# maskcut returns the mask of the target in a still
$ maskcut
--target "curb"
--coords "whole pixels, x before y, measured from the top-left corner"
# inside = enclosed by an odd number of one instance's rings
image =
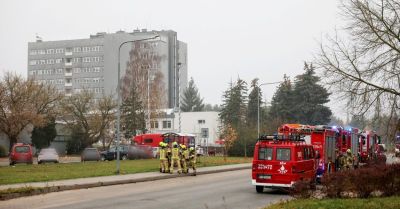
[[[44,187],[35,187],[30,191],[25,192],[4,194],[0,194],[0,201],[2,201],[21,197],[37,195],[70,190],[82,189],[86,189],[104,186],[108,186],[126,184],[143,182],[160,180],[176,178],[181,177],[185,177],[194,176],[189,174],[185,175],[179,174],[174,174],[170,175],[166,174],[161,176],[151,177],[146,177],[134,179],[129,179],[109,181],[90,183],[86,183],[71,185],[50,186]],[[247,165],[239,167],[232,168],[228,168],[212,170],[204,171],[199,171],[195,174],[200,175],[211,174],[216,173],[233,171],[246,169],[250,169],[252,165]]]

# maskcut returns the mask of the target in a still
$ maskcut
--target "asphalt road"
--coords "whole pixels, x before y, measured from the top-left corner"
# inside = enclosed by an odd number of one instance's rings
[[[200,208],[204,209],[225,208],[229,209],[240,208],[261,208],[267,205],[280,200],[290,198],[287,194],[277,191],[267,190],[262,194],[256,193],[255,187],[251,185],[251,170],[247,169],[243,170],[196,176],[193,176],[148,182],[94,188],[51,193],[43,195],[19,198],[6,201],[0,201],[0,208],[15,209],[24,208],[37,209],[35,208],[87,209],[91,208],[98,209],[106,208],[119,209],[127,208],[144,209],[156,208],[157,209],[165,209],[169,208],[173,209],[182,208],[194,209]]]

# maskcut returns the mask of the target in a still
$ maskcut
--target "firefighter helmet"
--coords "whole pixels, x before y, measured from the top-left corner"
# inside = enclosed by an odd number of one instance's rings
[[[182,144],[181,143],[181,148],[184,149],[186,149],[186,146]]]
[[[346,153],[351,154],[351,150],[349,149],[347,149]]]
[[[192,151],[194,150],[194,147],[190,147],[189,150]]]

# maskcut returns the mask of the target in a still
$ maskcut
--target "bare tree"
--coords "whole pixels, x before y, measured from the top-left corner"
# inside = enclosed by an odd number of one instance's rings
[[[232,147],[234,143],[238,138],[238,134],[236,130],[228,123],[222,127],[222,132],[221,130],[222,136],[222,137],[224,140],[224,161],[228,160],[226,159],[228,152],[228,150]]]
[[[79,131],[83,139],[81,143],[85,146],[88,146],[96,142],[101,140],[103,145],[103,150],[107,145],[107,139],[109,139],[109,130],[112,129],[111,125],[114,119],[114,115],[116,104],[112,97],[113,96],[104,96],[96,100],[93,93],[87,90],[83,90],[83,91],[79,93],[67,98],[63,101],[61,106],[64,114],[63,118],[67,125],[71,130],[75,130]]]
[[[31,78],[25,79],[20,76],[8,71],[0,81],[0,131],[9,137],[10,147],[18,141],[18,137],[22,130],[30,124],[36,127],[42,127],[47,124],[49,118],[53,117],[57,114],[55,109],[57,101],[60,101],[62,97],[53,86],[37,83]]]
[[[376,114],[376,113],[390,115],[389,120],[399,115],[400,77],[400,67],[399,63],[400,59],[400,2],[396,0],[346,0],[342,2],[341,10],[343,15],[347,21],[347,26],[342,30],[337,31],[334,37],[327,37],[327,43],[321,43],[319,53],[316,57],[316,62],[323,70],[326,81],[334,92],[341,98],[347,99],[348,105],[352,110],[353,114],[357,115]],[[394,131],[399,130],[399,123],[396,124],[391,131],[388,128],[389,137],[393,138]],[[341,32],[346,32],[346,37],[344,40],[339,34]]]
[[[153,118],[159,114],[159,110],[166,107],[167,104],[166,99],[164,75],[161,73],[160,64],[164,57],[159,55],[156,50],[158,46],[158,42],[154,41],[147,41],[145,42],[135,42],[132,46],[130,53],[130,59],[127,63],[126,72],[123,78],[122,90],[123,100],[129,97],[129,90],[136,89],[138,93],[137,96],[138,96],[137,100],[142,104],[144,109],[147,114],[151,114],[151,118]],[[150,97],[147,96],[149,92]]]

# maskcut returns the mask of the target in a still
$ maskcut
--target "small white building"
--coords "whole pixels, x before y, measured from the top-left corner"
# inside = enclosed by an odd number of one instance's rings
[[[192,134],[196,135],[196,144],[203,146],[220,146],[215,143],[219,138],[219,133],[220,121],[218,116],[218,112],[181,112],[179,117],[179,112],[173,112],[171,108],[166,111],[165,117],[155,119],[151,119],[151,127],[150,131],[154,133],[161,132],[161,133],[168,132],[176,132]]]

